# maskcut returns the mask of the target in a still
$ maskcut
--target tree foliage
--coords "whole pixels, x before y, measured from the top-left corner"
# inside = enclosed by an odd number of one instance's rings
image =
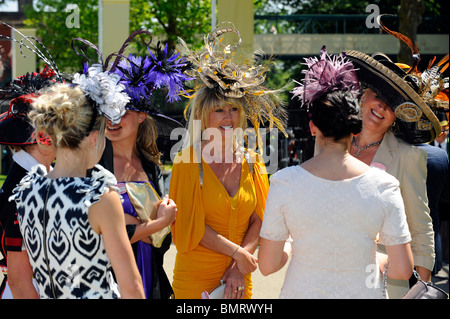
[[[81,69],[83,61],[81,57],[76,56],[71,47],[72,38],[81,37],[97,45],[98,41],[98,0],[85,0],[81,1],[65,0],[40,0],[35,2],[34,6],[28,6],[25,11],[27,19],[23,21],[27,26],[35,28],[37,36],[49,50],[61,71],[71,71]],[[74,12],[68,4],[77,4],[79,11],[79,15],[80,21],[79,28],[75,27],[70,28],[71,24],[69,15]],[[92,55],[93,59],[96,56]]]
[[[69,0],[37,0],[34,5],[26,8],[25,13],[27,18],[24,22],[27,26],[37,28],[37,36],[49,50],[60,68],[69,71],[78,70],[78,65],[81,69],[83,59],[75,55],[70,45],[73,38],[80,37],[98,45],[98,0],[85,0],[81,1]],[[158,0],[152,1],[130,0],[130,32],[143,28],[149,30],[154,37],[168,44],[169,48],[175,48],[178,36],[194,47],[198,47],[202,42],[202,36],[210,31],[210,18],[211,7],[210,0]],[[79,27],[73,27],[67,20],[73,12],[71,9],[74,4],[79,7]],[[95,52],[90,52],[91,56],[95,59]],[[151,45],[157,45],[155,40]],[[121,42],[126,39],[117,39]]]
[[[161,38],[171,49],[175,48],[178,37],[180,37],[195,48],[200,46],[203,40],[202,36],[211,31],[210,23],[211,11],[211,0],[156,0],[152,1],[140,0],[131,0],[130,23],[131,29],[136,29],[143,28],[148,30],[156,37]]]

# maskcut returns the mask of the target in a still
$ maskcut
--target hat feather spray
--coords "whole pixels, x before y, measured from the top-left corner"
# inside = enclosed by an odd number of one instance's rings
[[[130,101],[126,107],[128,109],[148,113],[154,121],[158,131],[158,135],[169,136],[172,130],[177,127],[182,127],[181,123],[171,118],[160,113],[159,108],[154,101],[154,94],[158,91],[165,95],[165,100],[169,103],[181,100],[181,95],[188,95],[184,87],[185,82],[194,79],[183,73],[187,65],[186,59],[180,56],[180,52],[175,53],[173,50],[168,50],[167,43],[163,49],[158,41],[155,54],[150,50],[148,42],[146,45],[149,54],[144,56],[138,56],[131,54],[119,63],[113,72],[117,74],[120,78],[120,83],[124,85],[126,91],[130,97]]]
[[[31,104],[38,95],[40,90],[47,88],[56,83],[64,81],[52,56],[44,44],[35,37],[22,35],[22,33],[6,23],[2,22],[2,24],[21,36],[21,40],[0,34],[0,37],[17,43],[20,52],[25,58],[29,58],[23,53],[23,47],[29,50],[45,63],[44,69],[39,73],[35,72],[27,73],[14,79],[4,87],[0,89],[0,97],[1,103],[9,100],[9,107],[8,111],[0,115],[0,144],[13,145],[24,145],[36,143],[36,138],[38,138],[41,144],[51,144],[51,140],[41,133],[36,137],[29,121],[27,115],[31,108]]]
[[[285,126],[287,119],[287,113],[278,96],[283,90],[270,90],[265,87],[266,74],[269,68],[267,64],[262,63],[262,54],[258,52],[254,53],[253,61],[247,60],[242,63],[236,62],[236,53],[242,42],[239,31],[234,28],[225,27],[213,30],[210,34],[204,37],[204,49],[198,53],[191,51],[183,40],[178,39],[191,66],[185,73],[197,79],[200,85],[194,90],[196,91],[203,86],[215,91],[216,96],[220,99],[226,97],[242,99],[247,117],[257,131],[261,123],[268,122],[271,127],[275,126],[286,135]],[[238,40],[234,46],[224,43],[223,34],[236,34]],[[185,110],[185,117],[189,107],[189,103]]]
[[[119,83],[121,79],[119,75],[113,72],[116,67],[122,58],[124,58],[123,53],[131,41],[139,32],[134,32],[125,42],[119,52],[111,54],[103,62],[103,56],[99,49],[89,41],[81,38],[76,38],[72,40],[71,45],[75,53],[80,56],[84,57],[88,60],[84,65],[83,72],[74,74],[72,82],[80,87],[83,91],[88,99],[90,99],[96,107],[96,111],[107,118],[114,125],[120,123],[122,117],[126,111],[125,107],[131,99],[125,91],[125,86]],[[89,66],[90,60],[86,53],[86,47],[94,49],[97,53],[98,61]],[[116,58],[108,71],[109,62],[115,56]],[[76,47],[76,42],[81,42],[81,48]]]
[[[335,55],[331,56],[326,52],[326,47],[323,45],[320,55],[320,60],[316,57],[305,58],[305,64],[308,69],[301,72],[306,75],[301,83],[294,81],[300,85],[293,89],[293,98],[298,97],[302,103],[308,107],[317,98],[327,93],[338,90],[345,91],[349,91],[357,97],[360,92],[360,86],[359,81],[352,63],[345,59],[345,52],[340,56]]]
[[[435,65],[436,56],[430,61],[426,70],[422,72],[419,70],[418,65],[421,59],[417,43],[412,41],[411,39],[401,33],[390,30],[382,23],[381,18],[384,15],[379,15],[377,20],[382,30],[404,42],[410,49],[413,58],[411,66],[401,63],[396,63],[396,65],[403,69],[406,69],[406,74],[404,79],[417,93],[424,101],[436,114],[443,113],[447,113],[448,118],[449,106],[449,77],[443,78],[442,75],[449,66],[449,54],[446,55]]]

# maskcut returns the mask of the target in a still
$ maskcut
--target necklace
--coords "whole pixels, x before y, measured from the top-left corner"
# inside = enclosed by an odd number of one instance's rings
[[[382,142],[383,139],[380,140],[367,145],[363,147],[360,147],[356,142],[356,140],[354,136],[352,139],[352,143],[358,150],[356,154],[352,154],[357,157],[361,157],[360,152],[371,147],[378,145]]]

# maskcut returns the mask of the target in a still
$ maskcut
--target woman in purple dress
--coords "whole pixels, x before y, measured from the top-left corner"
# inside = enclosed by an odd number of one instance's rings
[[[181,124],[159,113],[155,106],[153,97],[157,89],[167,89],[167,102],[172,102],[180,99],[179,93],[183,88],[183,82],[189,78],[182,73],[183,59],[167,51],[167,47],[163,50],[158,46],[155,56],[149,51],[149,55],[141,57],[131,55],[125,60],[118,64],[115,73],[119,75],[131,100],[126,107],[127,111],[119,124],[115,125],[108,123],[106,129],[107,142],[104,154],[100,163],[113,172],[117,179],[122,197],[128,234],[134,250],[137,264],[143,280],[146,299],[166,299],[172,297],[173,290],[163,268],[163,260],[164,254],[170,247],[171,237],[170,227],[176,216],[176,206],[170,199],[171,207],[159,206],[160,198],[164,191],[161,169],[161,154],[157,147],[156,140],[158,136],[170,134],[172,128],[181,126]]]

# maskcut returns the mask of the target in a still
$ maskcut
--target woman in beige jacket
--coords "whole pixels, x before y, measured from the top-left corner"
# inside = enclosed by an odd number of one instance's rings
[[[401,192],[404,201],[408,224],[412,238],[411,243],[415,268],[423,280],[430,281],[435,258],[434,247],[434,234],[430,214],[426,189],[427,167],[426,169],[427,157],[426,152],[412,145],[430,141],[439,135],[441,128],[432,108],[427,104],[427,100],[418,94],[405,80],[406,73],[383,54],[377,54],[370,56],[354,51],[347,51],[347,56],[353,63],[358,72],[358,76],[362,86],[366,88],[361,98],[361,106],[363,125],[361,133],[353,138],[350,153],[368,165],[376,166],[388,172],[399,180]],[[409,281],[394,281],[388,280],[388,290],[390,298],[401,298],[409,289]]]
[[[377,102],[373,102],[375,93],[368,89],[363,96],[361,106],[363,110],[363,129],[359,135],[354,138],[351,148],[350,153],[369,165],[379,167],[398,179],[400,183],[400,188],[404,203],[409,227],[412,238],[412,248],[415,266],[422,279],[430,281],[435,258],[434,249],[434,235],[431,218],[429,212],[427,195],[426,191],[427,161],[426,152],[407,143],[395,136],[390,129],[383,129],[383,125],[375,124],[372,118],[385,117],[378,122],[386,121],[387,116],[383,112],[393,113],[392,109],[384,103],[381,99]],[[401,298],[409,289],[409,281],[389,280],[388,284],[389,298]],[[381,143],[363,149],[367,146],[376,143],[381,140]],[[384,107],[380,105],[384,105],[385,110],[375,109]],[[357,148],[363,146],[362,151]]]

